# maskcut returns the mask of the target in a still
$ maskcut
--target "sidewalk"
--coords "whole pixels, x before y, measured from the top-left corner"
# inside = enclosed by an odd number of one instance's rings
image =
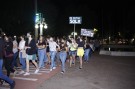
[[[90,62],[85,64],[83,64],[83,69],[80,70],[79,67],[79,63],[76,63],[76,66],[74,66],[71,68],[70,69],[68,64],[67,66],[66,73],[64,74],[58,73],[54,76],[50,78],[46,81],[45,81],[40,85],[36,88],[39,89],[135,89],[135,57],[118,57],[98,55],[98,53],[94,53],[90,59]]]

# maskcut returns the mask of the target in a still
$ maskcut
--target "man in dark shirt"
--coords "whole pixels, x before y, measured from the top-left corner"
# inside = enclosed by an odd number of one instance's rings
[[[7,76],[3,74],[2,70],[3,62],[3,55],[4,51],[3,53],[4,49],[4,42],[2,36],[1,32],[2,33],[0,30],[0,79],[1,79],[10,84],[10,89],[14,89],[15,85],[15,81],[14,81]]]

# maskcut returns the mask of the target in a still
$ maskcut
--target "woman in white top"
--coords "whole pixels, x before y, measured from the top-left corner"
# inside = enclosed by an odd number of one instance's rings
[[[18,50],[19,48],[19,54],[20,64],[22,65],[21,69],[23,70],[19,73],[21,74],[25,73],[26,65],[26,56],[25,43],[25,38],[24,40],[25,36],[24,35],[20,36],[21,41],[20,39]]]
[[[13,42],[13,57],[12,68],[17,67],[18,67],[17,63],[18,51],[18,44],[16,40],[16,37],[12,38],[14,39]]]

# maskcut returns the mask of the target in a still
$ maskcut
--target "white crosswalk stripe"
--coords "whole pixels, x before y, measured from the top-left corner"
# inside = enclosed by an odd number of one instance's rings
[[[24,76],[22,75],[24,74],[19,74],[21,71],[21,67],[17,67],[17,75],[16,73],[14,77],[11,78],[18,80],[27,81],[33,81],[34,82],[38,80],[39,79],[34,78],[30,78],[31,76],[26,77]],[[38,73],[34,73],[36,69],[35,66],[31,66],[29,67],[30,75],[35,75],[39,76],[45,73],[50,73],[50,69],[46,69],[44,68],[39,69],[39,72]],[[0,84],[0,89],[9,89],[9,85],[3,85],[1,86]],[[4,67],[3,72],[6,72],[6,70]],[[12,76],[15,74],[13,73],[9,74]]]
[[[10,89],[7,87],[8,88],[1,86],[0,86],[0,89]]]
[[[38,79],[33,78],[29,78],[19,77],[13,77],[13,79],[18,79],[31,81],[37,81]]]
[[[17,74],[15,74],[15,76],[13,77],[14,79],[19,79],[19,80],[26,80],[26,81],[37,81],[38,79],[34,79],[34,78],[26,78],[27,77],[21,76],[21,75],[23,75],[23,74],[19,74],[20,71],[21,71],[21,67],[17,67]],[[45,73],[50,73],[50,70],[49,69],[44,69],[43,68],[39,70],[39,72],[38,73],[34,73],[36,69],[34,66],[30,66],[29,70],[31,75],[41,75]],[[11,76],[14,75],[13,73],[11,73]],[[7,71],[5,69],[3,70],[5,72]],[[21,76],[21,77],[20,76]]]

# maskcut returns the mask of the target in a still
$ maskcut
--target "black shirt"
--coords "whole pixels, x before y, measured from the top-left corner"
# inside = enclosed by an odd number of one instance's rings
[[[3,59],[4,51],[5,44],[4,40],[0,37],[0,60]]]

